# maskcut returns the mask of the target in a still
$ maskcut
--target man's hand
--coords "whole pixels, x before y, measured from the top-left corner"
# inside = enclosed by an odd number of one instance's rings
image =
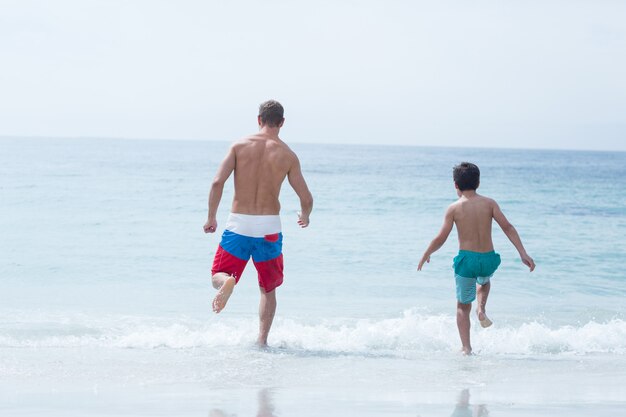
[[[430,261],[430,256],[425,254],[424,254],[418,265],[417,270],[420,271],[425,263],[429,263]]]
[[[303,216],[301,212],[298,212],[298,222],[297,220],[298,226],[299,224],[301,228],[306,228],[309,224],[309,217],[307,216]]]
[[[208,219],[203,228],[205,233],[213,233],[216,231],[217,227],[217,221],[214,219]]]
[[[521,256],[522,262],[529,267],[531,273],[535,268],[535,263],[533,259],[529,256],[526,254]]]

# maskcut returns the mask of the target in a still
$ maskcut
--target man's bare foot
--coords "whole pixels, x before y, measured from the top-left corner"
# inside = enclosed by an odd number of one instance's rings
[[[477,311],[478,318],[480,325],[484,328],[490,327],[493,323],[486,315],[484,311]]]
[[[469,356],[473,355],[472,350],[471,348],[463,347],[461,351],[461,353],[465,356]]]
[[[230,276],[224,280],[224,284],[221,286],[212,303],[213,312],[217,313],[221,312],[227,304],[228,300],[232,293],[236,282],[235,277]]]

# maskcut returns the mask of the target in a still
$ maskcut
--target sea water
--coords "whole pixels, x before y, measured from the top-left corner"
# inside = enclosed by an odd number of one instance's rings
[[[0,140],[0,414],[5,415],[53,415],[344,416],[555,415],[624,415],[626,411],[626,153],[450,148],[293,144],[316,202],[309,229],[300,229],[296,222],[300,203],[286,183],[281,196],[286,282],[277,290],[278,308],[267,349],[256,349],[259,292],[253,265],[249,265],[223,313],[211,312],[210,267],[232,200],[232,181],[227,184],[218,214],[218,233],[204,235],[209,185],[229,145],[225,142],[6,138]],[[503,260],[493,279],[487,310],[495,325],[483,330],[472,316],[472,343],[477,355],[463,358],[455,322],[455,298],[452,259],[458,248],[455,231],[420,273],[415,270],[422,253],[439,229],[445,209],[456,197],[451,175],[453,165],[468,160],[481,167],[481,193],[497,200],[508,219],[515,225],[538,268],[530,274],[503,232],[494,224],[494,243]]]

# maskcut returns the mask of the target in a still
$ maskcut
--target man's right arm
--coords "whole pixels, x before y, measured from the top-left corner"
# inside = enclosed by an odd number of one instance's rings
[[[534,270],[535,266],[534,260],[528,255],[514,226],[510,223],[501,210],[498,204],[493,200],[493,217],[508,238],[517,250],[524,264],[528,266],[531,272]]]
[[[222,195],[225,182],[229,177],[235,168],[236,160],[234,145],[233,145],[222,162],[212,183],[208,201],[208,219],[204,226],[205,233],[214,233],[217,228],[217,223],[216,219],[217,211]]]
[[[300,162],[294,153],[295,160],[288,173],[288,180],[291,186],[299,197],[301,206],[301,211],[299,214],[298,224],[305,229],[309,224],[309,217],[313,207],[313,197],[309,190],[301,170]]]

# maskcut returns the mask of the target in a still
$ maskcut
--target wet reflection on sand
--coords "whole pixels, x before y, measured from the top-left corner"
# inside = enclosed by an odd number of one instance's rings
[[[464,389],[458,394],[455,408],[450,417],[485,417],[489,415],[489,413],[485,405],[483,404],[476,405],[472,407],[470,403],[470,394],[469,389]]]
[[[271,389],[267,388],[262,388],[264,389],[259,390],[257,396],[257,412],[256,417],[278,417],[274,414],[275,408],[273,402]],[[209,412],[209,417],[236,417],[236,414],[228,414],[219,409],[214,409]]]
[[[452,417],[485,417],[489,416],[489,412],[485,404],[470,404],[470,389],[464,389],[456,394],[454,404],[454,409],[450,415]],[[257,393],[257,398],[256,417],[277,417],[276,408],[273,397],[274,393],[272,389],[268,388],[262,388]],[[209,411],[209,417],[241,417],[237,414],[224,412],[223,409],[216,408]],[[444,403],[440,406],[438,406],[439,412],[444,411]],[[427,417],[429,413],[422,415],[418,415],[421,417]],[[405,404],[405,411],[407,409]]]

